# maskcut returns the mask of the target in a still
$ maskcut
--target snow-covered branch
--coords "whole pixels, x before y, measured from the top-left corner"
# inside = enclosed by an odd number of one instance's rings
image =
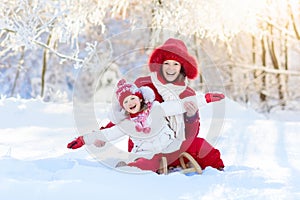
[[[39,41],[35,40],[33,42],[38,45],[48,50],[52,53],[53,53],[59,57],[59,58],[73,61],[81,63],[85,60],[76,57],[74,56],[69,56],[62,53],[60,53],[54,49],[43,43]]]
[[[217,66],[221,68],[226,67],[228,67],[245,69],[248,71],[260,71],[272,74],[280,74],[296,76],[300,76],[300,71],[287,70],[281,69],[275,69],[271,66],[265,66],[253,65],[242,63],[223,63]],[[210,67],[215,68],[215,65],[211,65],[213,66],[205,66],[205,68],[209,68]]]

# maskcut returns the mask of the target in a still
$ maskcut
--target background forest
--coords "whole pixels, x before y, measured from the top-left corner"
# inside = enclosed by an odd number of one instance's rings
[[[1,0],[0,6],[0,97],[41,98],[45,101],[59,102],[72,100],[74,92],[84,97],[90,97],[98,93],[99,100],[103,100],[104,88],[113,87],[116,80],[124,75],[130,76],[142,76],[145,71],[149,54],[153,48],[162,44],[168,37],[175,37],[183,39],[198,60],[201,76],[192,85],[197,91],[220,90],[229,97],[261,112],[271,112],[278,109],[291,110],[300,110],[300,93],[298,86],[300,79],[300,0],[212,0],[208,1],[200,0],[185,0],[181,1],[161,0],[142,1],[132,0],[76,0]]]
[[[298,87],[300,80],[300,0],[0,0],[0,199],[18,200],[23,199],[37,200],[70,199],[128,199],[207,200],[300,199],[300,122],[300,91]],[[169,36],[184,40],[191,54],[197,58],[201,74],[196,80],[189,83],[198,92],[219,91],[227,95],[224,100],[200,108],[200,129],[198,137],[203,137],[219,150],[226,167],[223,172],[207,167],[201,175],[186,176],[177,171],[166,176],[129,167],[122,172],[113,168],[127,149],[127,136],[109,145],[118,147],[117,156],[110,153],[103,159],[99,157],[100,149],[94,147],[71,150],[65,147],[74,137],[84,134],[86,130],[95,130],[107,123],[115,82],[122,77],[131,80],[147,74],[147,60],[154,47],[162,44]]]

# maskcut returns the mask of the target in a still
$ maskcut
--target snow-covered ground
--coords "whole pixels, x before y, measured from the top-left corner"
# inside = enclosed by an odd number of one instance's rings
[[[221,134],[213,143],[221,152],[226,167],[224,173],[211,168],[205,169],[202,175],[187,176],[179,173],[173,173],[166,176],[152,173],[136,174],[120,172],[112,169],[95,160],[85,148],[71,150],[66,148],[67,143],[77,136],[76,127],[73,116],[73,105],[69,103],[64,104],[44,103],[38,100],[2,99],[0,103],[0,200],[13,200],[26,199],[31,200],[76,199],[137,199],[156,200],[236,199],[300,199],[300,117],[299,113],[285,112],[267,118],[241,106],[229,99],[225,99],[225,117],[222,125]],[[201,134],[205,135],[210,127],[212,104],[201,109]]]

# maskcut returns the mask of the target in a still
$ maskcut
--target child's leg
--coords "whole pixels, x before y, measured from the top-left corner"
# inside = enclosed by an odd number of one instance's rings
[[[187,150],[188,153],[192,155],[194,159],[198,162],[202,169],[204,169],[208,166],[218,169],[222,169],[224,168],[224,164],[221,158],[220,151],[217,149],[216,149],[205,140],[206,139],[200,138],[195,138],[191,145],[190,146]]]
[[[143,170],[150,170],[154,172],[157,172],[160,167],[160,162],[162,155],[160,154],[155,154],[152,159],[140,158],[133,162],[131,162],[126,165],[131,166],[137,167]]]
[[[189,153],[198,163],[201,167],[203,169],[204,169],[208,166],[221,170],[225,167],[224,166],[222,159],[220,157],[220,152],[207,142],[205,139],[201,138],[196,138],[193,140],[187,140],[183,142],[180,150],[176,152],[169,154],[167,154],[167,157],[168,161],[172,161],[172,163],[168,166],[175,167],[179,165],[180,165],[179,159],[180,153],[185,152]]]

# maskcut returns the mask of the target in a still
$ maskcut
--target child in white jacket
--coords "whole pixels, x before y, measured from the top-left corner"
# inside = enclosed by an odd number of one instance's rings
[[[170,153],[178,150],[185,139],[183,135],[176,135],[175,131],[170,128],[166,117],[186,112],[183,105],[183,101],[195,101],[199,107],[204,102],[198,97],[191,97],[181,100],[165,102],[161,103],[154,101],[155,95],[151,88],[144,86],[139,88],[133,84],[128,83],[123,79],[118,82],[116,94],[119,104],[125,111],[125,117],[117,122],[115,126],[103,130],[95,131],[79,137],[68,144],[68,148],[76,149],[79,148],[85,144],[88,145],[96,144],[98,140],[106,142],[115,140],[127,134],[132,140],[135,146],[132,150],[133,155],[130,160],[134,160],[137,158],[142,157],[150,159],[157,153]]]

